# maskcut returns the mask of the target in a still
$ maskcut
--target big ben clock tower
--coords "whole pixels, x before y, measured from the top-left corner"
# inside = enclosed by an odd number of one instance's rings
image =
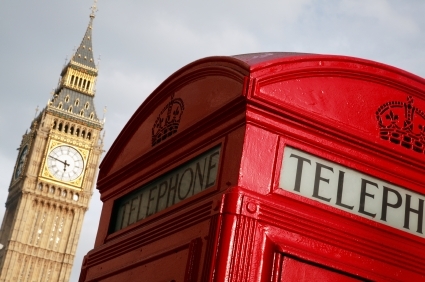
[[[98,71],[93,58],[92,43],[92,26],[96,7],[93,6],[88,27],[80,45],[71,59],[61,72],[61,79],[52,97],[42,111],[31,123],[30,130],[23,135],[6,202],[6,210],[0,230],[0,281],[68,281],[70,276],[84,215],[88,207],[91,196],[103,146],[101,132],[104,123],[97,116],[94,105],[95,84]]]

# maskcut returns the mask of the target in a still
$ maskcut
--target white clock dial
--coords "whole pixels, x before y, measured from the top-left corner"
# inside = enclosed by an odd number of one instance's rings
[[[48,156],[47,160],[47,164],[49,172],[57,179],[63,181],[72,181],[78,178],[82,174],[84,167],[84,163],[83,159],[81,155],[77,150],[72,147],[68,146],[58,146],[51,151]]]

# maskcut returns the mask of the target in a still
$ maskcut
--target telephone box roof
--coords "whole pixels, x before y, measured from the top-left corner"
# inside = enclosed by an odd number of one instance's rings
[[[263,52],[261,53],[251,53],[236,55],[232,56],[232,57],[245,63],[251,67],[253,67],[274,62],[293,57],[303,57],[314,56],[315,54],[306,53],[286,52]]]
[[[123,152],[128,148],[130,143],[143,136],[140,132],[136,134],[140,127],[154,111],[161,107],[182,88],[187,86],[195,81],[213,77],[221,77],[239,85],[238,90],[233,90],[233,98],[246,104],[264,102],[267,107],[273,108],[273,102],[265,100],[259,101],[253,93],[263,87],[279,81],[290,79],[294,80],[315,77],[344,77],[348,79],[367,81],[395,89],[401,90],[409,95],[419,98],[419,103],[425,100],[425,79],[394,67],[368,60],[345,56],[282,52],[267,52],[229,56],[219,56],[202,58],[187,65],[178,70],[161,83],[141,105],[125,126],[106,155],[100,167],[99,180],[121,166],[132,161],[130,156],[124,157]],[[146,140],[138,140],[138,142],[150,142],[147,129],[144,131]],[[297,100],[298,103],[308,103],[301,101],[302,97],[287,98]],[[199,93],[193,95],[193,99],[202,100]],[[284,86],[281,87],[281,94],[272,95],[286,95]],[[205,116],[197,116],[198,119],[202,119],[208,115],[206,112]],[[330,118],[336,118],[337,113]],[[351,97],[344,99],[349,101]],[[147,148],[142,152],[148,152]],[[325,108],[317,109],[321,111]]]

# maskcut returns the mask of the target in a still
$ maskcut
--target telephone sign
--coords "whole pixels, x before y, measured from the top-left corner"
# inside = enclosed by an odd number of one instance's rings
[[[114,232],[122,229],[134,223],[195,195],[214,185],[216,181],[220,152],[220,147],[217,147],[191,160],[180,167],[164,175],[159,177],[152,182],[117,200],[113,217],[115,217]]]
[[[425,196],[354,170],[287,146],[285,150],[279,187],[302,196],[356,215],[361,216],[415,235],[425,238],[423,231],[424,221],[424,206]]]

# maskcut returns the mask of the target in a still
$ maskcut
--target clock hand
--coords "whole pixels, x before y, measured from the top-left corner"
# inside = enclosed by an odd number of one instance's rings
[[[58,161],[64,164],[65,164],[65,162],[52,156],[49,156],[49,157]]]
[[[64,165],[64,171],[66,171],[66,166],[67,166],[71,165],[67,163],[65,159],[65,161],[63,161],[52,156],[49,156],[49,157],[58,161],[59,162],[63,163]]]
[[[66,160],[62,163],[64,163],[64,173],[66,170],[66,166],[70,166],[69,165]]]

